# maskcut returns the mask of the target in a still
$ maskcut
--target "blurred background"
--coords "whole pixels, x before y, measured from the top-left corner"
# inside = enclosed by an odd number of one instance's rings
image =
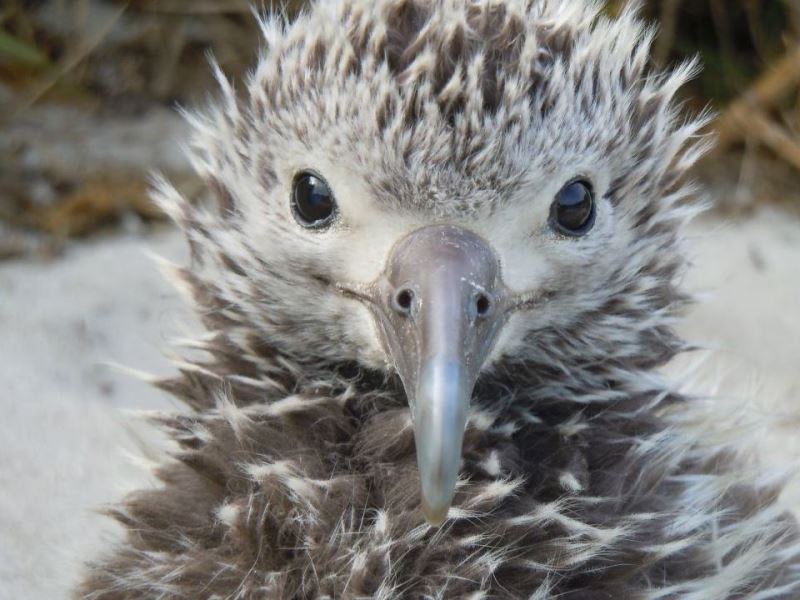
[[[171,109],[178,104],[193,106],[212,89],[206,55],[212,52],[232,79],[240,79],[252,64],[259,35],[247,0],[3,0],[0,10],[0,219],[3,229],[0,257],[57,253],[67,240],[88,235],[110,225],[139,226],[161,218],[146,195],[147,173],[154,165],[191,184],[185,161],[166,143],[184,130]],[[653,51],[655,63],[666,65],[699,54],[706,70],[684,93],[690,108],[698,111],[709,105],[721,115],[715,126],[721,148],[700,167],[703,177],[709,180],[716,204],[721,210],[742,212],[764,203],[780,205],[795,212],[800,205],[800,116],[799,73],[800,0],[652,0],[644,2],[646,16],[659,24],[660,32]],[[296,0],[279,4],[290,14],[304,3]],[[613,0],[606,9],[613,14],[625,4],[624,0]]]
[[[180,148],[187,130],[174,108],[201,104],[214,89],[206,57],[212,52],[231,79],[239,80],[252,65],[260,40],[249,2],[241,0],[0,0],[0,390],[0,598],[58,598],[75,572],[75,563],[91,555],[103,535],[113,535],[90,510],[146,477],[119,454],[125,448],[146,463],[151,441],[117,409],[169,407],[170,401],[132,378],[118,375],[105,364],[111,361],[152,373],[168,372],[167,341],[197,328],[184,306],[143,253],[148,250],[182,261],[185,251],[182,242],[147,197],[148,173],[159,168],[192,197],[202,193]],[[717,149],[698,166],[694,177],[702,182],[713,207],[691,230],[689,250],[695,264],[686,284],[703,298],[681,327],[683,335],[712,349],[694,381],[720,397],[728,414],[743,415],[769,467],[786,464],[800,456],[800,0],[645,0],[643,12],[660,27],[652,59],[662,66],[699,54],[705,70],[683,93],[689,111],[712,107],[719,116],[708,131],[718,137]],[[800,508],[797,485],[786,494],[787,507]],[[290,15],[304,3],[290,0],[277,6]],[[611,15],[625,6],[625,0],[611,0],[605,8]],[[668,369],[686,375],[686,365],[675,364]],[[275,10],[275,5],[261,2],[258,9]]]

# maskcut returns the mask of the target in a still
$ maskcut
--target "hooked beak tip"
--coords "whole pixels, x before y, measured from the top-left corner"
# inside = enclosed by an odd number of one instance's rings
[[[452,502],[461,461],[463,439],[472,385],[461,361],[437,357],[425,362],[421,369],[419,385],[414,402],[414,425],[418,464],[421,480],[422,501],[423,511],[429,524],[440,525],[445,519]]]
[[[447,518],[450,506],[449,502],[445,505],[433,506],[429,504],[423,494],[422,503],[422,510],[426,520],[432,527],[439,527],[444,523]]]

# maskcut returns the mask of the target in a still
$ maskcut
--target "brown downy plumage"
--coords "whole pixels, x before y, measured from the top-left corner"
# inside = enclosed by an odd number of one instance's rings
[[[663,73],[648,70],[651,35],[631,10],[610,21],[587,0],[337,0],[319,3],[291,24],[272,18],[263,21],[265,48],[241,100],[221,75],[222,101],[202,115],[189,115],[195,129],[191,158],[218,202],[215,208],[189,205],[167,182],[158,181],[158,200],[186,232],[193,255],[189,268],[173,268],[176,279],[190,294],[209,333],[194,345],[204,355],[179,364],[179,375],[158,384],[186,403],[188,411],[155,418],[180,448],[159,468],[160,487],[133,493],[110,513],[128,529],[126,539],[91,567],[76,597],[91,599],[307,598],[770,599],[800,597],[800,543],[795,522],[779,508],[774,478],[758,478],[736,444],[714,443],[692,419],[692,402],[653,372],[687,347],[670,330],[676,314],[688,299],[675,287],[682,270],[681,231],[694,212],[684,174],[706,146],[696,135],[706,119],[682,120],[672,99],[694,66]],[[421,273],[445,264],[440,256],[414,264],[412,294],[388,310],[380,299],[402,257],[434,242],[419,231],[433,231],[458,250],[493,266],[468,327],[497,326],[470,342],[458,330],[471,400],[452,505],[440,527],[428,524],[420,507],[426,469],[421,421],[427,397],[424,348],[433,334],[421,328],[416,347],[406,343],[432,308]],[[298,200],[298,181],[313,182],[324,216],[314,221]],[[442,428],[453,448],[461,442],[456,428]],[[576,225],[574,207],[589,210]]]

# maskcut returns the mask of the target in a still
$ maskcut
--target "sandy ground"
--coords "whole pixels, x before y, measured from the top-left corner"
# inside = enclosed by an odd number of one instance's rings
[[[63,259],[47,263],[13,262],[0,264],[0,377],[2,383],[0,433],[0,599],[40,600],[62,598],[77,572],[77,565],[114,533],[109,523],[94,514],[92,509],[119,497],[123,491],[146,480],[146,473],[134,467],[126,454],[141,455],[144,434],[121,409],[170,407],[172,403],[163,395],[103,364],[112,361],[154,373],[168,372],[167,341],[193,326],[180,301],[142,250],[148,249],[176,259],[184,255],[184,246],[172,231],[145,238],[116,236],[72,248]],[[800,454],[800,219],[765,209],[749,220],[721,225],[718,220],[698,222],[693,229],[692,253],[697,264],[686,282],[691,289],[710,293],[681,326],[686,337],[714,348],[697,384],[720,382],[719,392],[728,398],[750,399],[745,406],[756,415],[778,416],[780,424],[760,436],[766,460],[773,465]],[[799,495],[794,487],[785,498],[789,505],[800,508]],[[681,377],[681,365],[671,370]]]
[[[178,334],[183,307],[144,252],[147,247],[165,255],[179,255],[183,245],[173,232],[146,239],[132,237],[107,239],[76,247],[64,259],[40,264],[21,262],[0,265],[0,380],[2,384],[0,434],[0,599],[48,600],[65,597],[64,586],[73,580],[80,560],[90,555],[110,523],[97,517],[93,510],[144,478],[143,472],[132,466],[125,453],[138,453],[135,433],[122,409],[168,407],[167,397],[104,364],[111,361],[157,373],[168,372],[168,363],[163,354],[166,338]]]
[[[800,459],[800,220],[781,212],[764,210],[753,219],[737,223],[699,222],[695,224],[691,246],[695,266],[688,274],[687,287],[695,292],[698,301],[679,328],[685,339],[705,345],[709,350],[696,385],[719,397],[719,406],[744,406],[747,413],[743,416],[753,424],[764,423],[768,426],[754,434],[765,455],[767,464],[780,464],[785,459]],[[797,482],[789,488],[785,501],[800,515],[800,486]],[[672,372],[680,380],[680,360]]]

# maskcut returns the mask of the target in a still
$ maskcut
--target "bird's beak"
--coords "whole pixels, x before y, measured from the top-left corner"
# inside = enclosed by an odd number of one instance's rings
[[[431,524],[438,525],[444,521],[452,501],[461,460],[462,445],[472,391],[481,368],[505,319],[505,298],[496,255],[484,240],[463,228],[452,226],[430,226],[415,231],[401,240],[393,249],[384,275],[374,288],[373,304],[385,345],[402,380],[410,405],[414,429],[424,514]]]

